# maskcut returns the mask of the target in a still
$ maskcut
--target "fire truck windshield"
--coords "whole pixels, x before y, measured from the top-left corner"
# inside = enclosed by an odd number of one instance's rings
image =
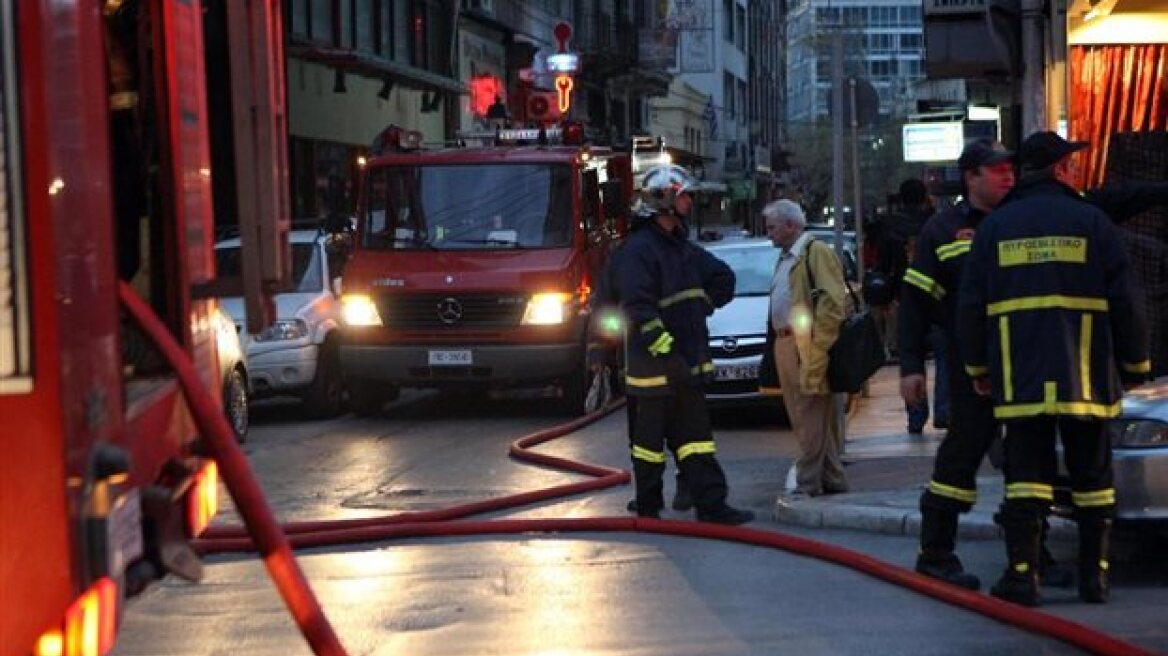
[[[481,164],[390,166],[371,169],[367,177],[367,201],[362,222],[362,246],[372,249],[414,250],[419,249],[442,250],[538,248],[569,247],[572,233],[571,172],[567,165],[545,163]]]

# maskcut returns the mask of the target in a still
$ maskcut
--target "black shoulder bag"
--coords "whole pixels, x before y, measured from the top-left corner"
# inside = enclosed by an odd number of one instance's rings
[[[860,392],[867,380],[885,363],[885,353],[882,341],[875,319],[868,308],[862,308],[853,289],[844,280],[844,285],[851,296],[855,311],[841,323],[838,338],[829,350],[829,362],[827,376],[829,387],[833,392],[848,393]],[[821,292],[816,286],[810,262],[812,244],[809,244],[805,264],[810,285],[813,309]]]

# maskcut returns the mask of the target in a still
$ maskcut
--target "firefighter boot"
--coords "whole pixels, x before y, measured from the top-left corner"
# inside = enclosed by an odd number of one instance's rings
[[[1027,516],[1021,513],[1011,513],[1003,512],[1002,523],[1005,533],[1009,564],[999,581],[991,588],[991,594],[998,598],[1028,607],[1037,607],[1040,603],[1037,568],[1040,556],[1041,520],[1039,516]]]
[[[970,590],[978,590],[981,582],[976,576],[965,572],[961,562],[954,552],[955,548],[958,519],[958,512],[926,507],[922,509],[921,540],[921,549],[914,569],[919,573]]]
[[[1042,586],[1066,588],[1071,587],[1074,583],[1074,573],[1072,567],[1058,562],[1048,548],[1046,544],[1050,526],[1049,521],[1043,517],[1042,524],[1041,551],[1039,565],[1039,578]]]
[[[694,505],[694,501],[689,486],[686,481],[684,474],[679,472],[676,476],[676,489],[671,505],[674,510],[683,512],[693,509]]]
[[[1082,600],[1091,603],[1104,603],[1108,601],[1110,589],[1109,578],[1109,556],[1110,538],[1113,520],[1109,518],[1102,518],[1079,519],[1079,595]]]

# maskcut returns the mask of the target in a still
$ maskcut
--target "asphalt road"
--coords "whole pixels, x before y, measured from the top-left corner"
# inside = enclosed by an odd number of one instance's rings
[[[630,533],[605,533],[399,540],[300,552],[300,561],[350,654],[368,655],[528,654],[532,655],[749,654],[1079,654],[1078,650],[890,585],[843,567],[773,550],[714,541]],[[516,437],[562,420],[546,401],[424,395],[404,399],[377,418],[302,422],[298,407],[275,403],[258,409],[247,451],[278,515],[284,520],[360,517],[430,509],[574,481],[581,477],[508,460],[507,445]],[[205,580],[197,586],[169,579],[129,604],[115,655],[309,654],[259,561],[245,556],[210,557]],[[917,549],[913,538],[855,532],[789,528],[773,522],[770,513],[796,445],[788,431],[769,422],[766,413],[718,412],[719,457],[730,478],[732,503],[757,511],[756,529],[786,532],[851,548],[900,566],[910,566]],[[1115,602],[1104,607],[1079,604],[1071,591],[1052,591],[1045,611],[1108,631],[1149,648],[1168,651],[1168,588],[1163,559],[1143,557],[1137,542],[1129,564],[1118,567]],[[576,433],[537,448],[543,453],[628,468],[624,415],[619,413]],[[494,514],[509,517],[621,517],[632,490],[628,486]],[[997,576],[1004,559],[1000,542],[980,541],[961,545],[968,567],[987,581]],[[235,521],[229,507],[218,521]]]

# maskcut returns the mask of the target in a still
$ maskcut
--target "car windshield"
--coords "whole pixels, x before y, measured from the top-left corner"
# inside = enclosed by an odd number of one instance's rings
[[[745,245],[741,247],[730,247],[720,248],[713,254],[723,261],[734,271],[736,277],[735,296],[755,296],[768,295],[776,262],[779,254],[779,249],[769,246],[763,247]]]
[[[281,289],[279,293],[298,292],[321,292],[324,288],[320,250],[315,243],[292,243],[291,247],[292,261],[292,274],[291,285],[287,288]],[[243,296],[240,260],[240,248],[234,247],[217,247],[216,256],[218,278],[225,283],[217,295],[224,297]]]
[[[555,248],[569,246],[571,237],[571,178],[568,166],[543,163],[525,164],[490,164],[398,166],[376,168],[369,172],[367,180],[367,200],[361,228],[363,247],[373,249],[418,250],[511,249],[518,248]]]

